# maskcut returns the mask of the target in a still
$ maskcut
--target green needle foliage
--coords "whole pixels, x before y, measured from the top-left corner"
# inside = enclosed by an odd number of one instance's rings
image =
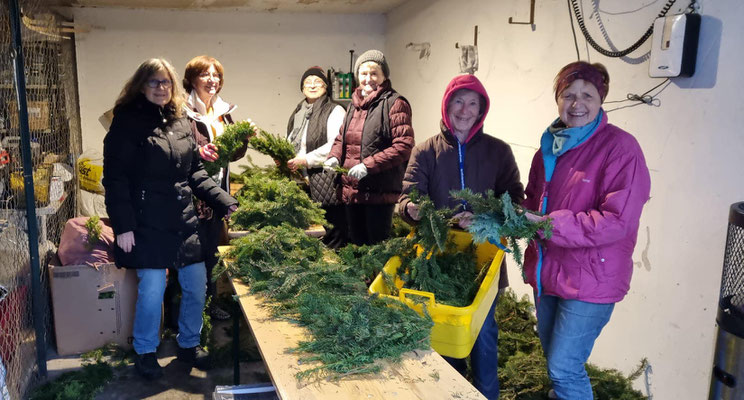
[[[514,259],[521,268],[523,267],[523,253],[517,240],[524,239],[528,241],[533,240],[541,230],[545,238],[550,239],[552,232],[552,223],[548,220],[535,223],[528,220],[523,209],[518,213],[516,208],[507,192],[497,198],[491,189],[484,195],[474,193],[469,189],[451,192],[452,197],[466,202],[474,214],[471,220],[471,224],[467,229],[473,236],[474,243],[480,243],[488,241],[498,243],[501,237],[506,238]]]
[[[426,195],[421,195],[414,189],[409,195],[411,201],[418,206],[420,220],[414,232],[414,240],[428,252],[433,251],[443,252],[445,249],[453,211],[445,208],[437,209],[432,201]]]
[[[438,303],[460,307],[470,305],[481,282],[475,260],[474,248],[471,247],[464,251],[457,251],[448,238],[453,211],[448,209],[437,209],[430,199],[414,190],[410,195],[411,201],[418,205],[420,220],[413,232],[412,238],[396,238],[385,241],[377,245],[366,248],[367,255],[361,255],[363,262],[361,268],[381,269],[391,256],[396,255],[401,256],[401,265],[396,273],[403,282],[403,287],[433,293]],[[385,283],[392,295],[397,293],[393,277],[385,276]],[[343,259],[351,258],[352,249],[342,249],[339,253]]]
[[[94,245],[98,243],[101,239],[102,227],[99,216],[96,215],[89,218],[84,225],[87,231],[87,235],[86,246],[90,249],[92,249]]]
[[[378,371],[377,359],[397,360],[406,351],[429,348],[430,319],[425,318],[400,303],[392,303],[369,297],[366,292],[366,287],[354,266],[338,263],[339,258],[324,250],[320,240],[306,236],[302,230],[285,224],[278,227],[265,227],[232,241],[233,248],[226,256],[231,262],[221,263],[235,276],[250,284],[251,291],[265,296],[276,316],[288,319],[308,329],[312,339],[301,343],[294,351],[302,353],[301,362],[317,361],[321,363],[298,374],[299,378],[318,376],[342,377],[346,375]]]
[[[232,261],[222,264],[232,276],[240,278],[257,290],[256,285],[261,285],[271,277],[271,270],[306,261],[319,261],[323,254],[321,242],[314,238],[307,236],[304,231],[286,224],[278,226],[267,226],[242,237],[232,240],[230,244],[234,246],[226,258]]]
[[[353,267],[360,279],[370,283],[374,278],[379,273],[390,258],[396,255],[400,255],[411,251],[413,244],[412,240],[401,237],[397,237],[382,242],[376,245],[367,245],[359,246],[350,244],[338,250],[338,255],[342,263]]]
[[[408,264],[410,273],[402,273],[400,277],[404,282],[404,287],[434,293],[436,301],[441,304],[451,305],[457,307],[465,307],[472,303],[481,282],[476,267],[474,247],[470,246],[464,253],[452,249],[446,252],[427,257],[423,253],[414,259]]]
[[[82,370],[65,373],[55,380],[45,384],[35,389],[29,397],[32,400],[92,400],[95,396],[113,377],[113,369],[108,363],[100,361],[93,364],[87,364],[83,366]]]
[[[216,175],[223,168],[227,167],[235,152],[242,147],[248,138],[255,135],[255,126],[249,121],[241,121],[234,124],[227,125],[223,134],[217,137],[213,143],[217,146],[217,153],[220,157],[213,162],[203,161],[206,172],[211,176]]]
[[[519,299],[513,291],[507,289],[499,299],[495,314],[499,327],[498,357],[500,386],[501,386],[500,399],[509,400],[545,400],[551,387],[551,383],[547,373],[546,361],[535,329],[536,323],[533,304],[526,295]],[[644,358],[635,371],[627,377],[615,369],[603,369],[589,363],[586,366],[592,385],[595,400],[641,400],[646,398],[632,387],[632,382],[640,376],[648,364]]]
[[[295,157],[294,147],[291,142],[262,130],[260,130],[258,134],[250,138],[249,142],[249,146],[260,153],[268,155],[278,162],[278,167],[283,176],[290,177],[293,175],[286,162]]]
[[[299,296],[298,303],[301,317],[300,322],[312,332],[314,339],[310,341],[302,341],[294,351],[307,354],[299,359],[304,362],[322,361],[322,365],[308,369],[300,373],[299,377],[330,373],[332,377],[342,377],[349,374],[374,373],[380,370],[377,360],[395,361],[400,359],[401,354],[413,350],[430,348],[429,336],[432,322],[419,316],[416,312],[399,302],[357,295],[339,296],[329,296],[317,293],[307,293]]]
[[[317,224],[322,225],[327,223],[324,218],[325,212],[319,205],[311,200],[307,193],[300,188],[296,183],[287,179],[273,179],[266,175],[261,173],[248,176],[241,176],[237,182],[243,183],[243,187],[237,192],[235,197],[239,202],[239,207],[231,217],[233,228],[239,230],[257,229],[266,226],[277,226],[285,223],[298,228],[307,229],[310,225]]]
[[[348,174],[349,170],[349,169],[338,166],[333,167],[333,169],[334,171],[342,175],[344,175]]]

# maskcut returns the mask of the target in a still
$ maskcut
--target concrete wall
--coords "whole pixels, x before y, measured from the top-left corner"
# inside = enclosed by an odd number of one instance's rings
[[[591,361],[628,372],[645,356],[651,363],[650,392],[656,399],[707,399],[715,334],[715,321],[729,204],[744,199],[741,171],[744,137],[740,132],[744,119],[741,95],[744,90],[744,80],[740,79],[742,58],[740,38],[744,35],[744,6],[736,0],[701,1],[703,20],[696,76],[673,79],[658,97],[660,106],[641,105],[609,112],[610,121],[635,135],[644,150],[652,178],[651,200],[644,209],[634,260],[636,264],[630,293],[616,308],[612,318],[597,342]],[[552,92],[553,78],[561,66],[577,59],[565,0],[537,1],[534,29],[528,25],[509,25],[506,19],[525,20],[529,18],[529,1],[462,0],[414,0],[388,13],[386,46],[394,87],[411,101],[417,143],[438,132],[442,94],[448,81],[459,72],[457,43],[473,44],[473,25],[479,25],[478,44],[480,67],[476,75],[484,82],[492,102],[484,130],[511,143],[525,181],[541,133],[558,114]],[[584,0],[584,10],[589,17],[594,3],[600,3],[598,15],[614,45],[624,49],[644,33],[664,3],[639,0],[604,2]],[[650,41],[626,59],[609,59],[588,48],[579,31],[579,49],[582,59],[605,63],[612,77],[608,101],[624,99],[628,93],[641,94],[662,81],[649,78],[647,57]],[[430,42],[431,57],[420,59],[418,51],[405,48],[408,43]],[[509,266],[512,285],[523,294],[532,292],[520,283],[518,268]],[[599,43],[605,44],[596,19],[587,19],[587,26]],[[631,103],[605,104],[608,110]]]
[[[83,141],[83,149],[102,149],[102,140],[106,133],[97,118],[112,106],[127,79],[131,76],[142,61],[152,57],[165,57],[172,62],[181,76],[188,60],[197,55],[207,54],[219,59],[225,68],[225,86],[220,94],[226,101],[239,105],[234,115],[238,119],[251,118],[264,129],[276,133],[285,133],[289,115],[302,96],[299,87],[300,77],[307,67],[317,65],[349,71],[349,49],[363,50],[384,46],[385,16],[379,15],[274,14],[268,13],[106,9],[102,8],[78,8],[73,10],[75,21],[95,27],[90,33],[76,35],[76,44]],[[267,162],[266,158],[251,152],[256,162]]]

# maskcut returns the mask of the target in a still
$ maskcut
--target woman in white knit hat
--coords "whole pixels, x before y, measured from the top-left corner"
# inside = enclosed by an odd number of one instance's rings
[[[392,89],[388,66],[383,53],[377,50],[370,50],[360,55],[355,64],[354,71],[359,84],[352,94],[352,101],[340,132],[325,163],[326,169],[338,166],[348,169],[348,173],[341,176],[340,195],[341,201],[345,204],[351,242],[360,245],[377,243],[389,237],[394,207],[401,193],[403,175],[414,144],[414,136],[411,121],[411,109],[407,100]]]

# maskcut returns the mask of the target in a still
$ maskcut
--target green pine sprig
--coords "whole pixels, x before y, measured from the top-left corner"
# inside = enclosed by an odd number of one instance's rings
[[[249,146],[253,149],[261,153],[269,156],[278,162],[278,167],[283,176],[290,177],[294,174],[288,167],[287,162],[296,156],[293,144],[283,138],[271,134],[261,129],[258,134],[250,138],[249,142]]]
[[[249,121],[241,121],[234,124],[227,125],[224,132],[213,141],[217,148],[218,159],[213,162],[203,161],[205,169],[210,176],[216,175],[223,168],[227,167],[235,152],[243,146],[248,139],[256,134],[255,129],[255,125]]]
[[[86,245],[90,250],[95,245],[101,240],[102,226],[99,216],[96,215],[91,217],[85,222],[85,226],[87,233]]]
[[[519,244],[520,240],[530,241],[536,238],[539,231],[548,240],[552,234],[552,222],[548,220],[537,222],[532,222],[527,219],[523,209],[512,202],[508,192],[503,193],[500,197],[496,197],[491,189],[485,195],[473,193],[469,188],[458,191],[451,191],[451,197],[466,202],[473,213],[470,226],[466,230],[473,235],[474,242],[481,243],[489,241],[497,244],[502,238],[506,239],[514,259],[521,268],[523,267],[523,252]]]

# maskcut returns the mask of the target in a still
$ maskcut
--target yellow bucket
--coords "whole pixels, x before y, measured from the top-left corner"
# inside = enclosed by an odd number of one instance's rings
[[[368,289],[370,293],[393,299],[397,299],[423,315],[423,307],[425,306],[434,323],[431,333],[431,347],[441,355],[456,358],[464,358],[469,355],[497,293],[500,268],[505,253],[495,245],[488,243],[476,245],[476,261],[478,268],[489,267],[472,303],[465,307],[457,307],[436,303],[434,293],[402,288],[403,283],[396,274],[395,283],[399,290],[398,297],[391,296],[381,272],[374,280]],[[449,238],[454,242],[458,250],[465,250],[472,242],[472,236],[466,232],[452,229],[449,233]],[[398,269],[402,262],[400,256],[393,256],[383,267],[384,272],[392,276]],[[426,298],[422,305],[421,298]]]

